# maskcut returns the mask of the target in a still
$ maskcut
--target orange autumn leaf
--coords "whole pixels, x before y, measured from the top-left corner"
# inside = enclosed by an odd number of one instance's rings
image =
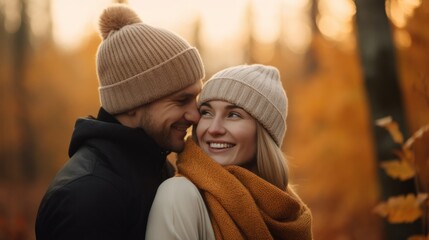
[[[409,194],[406,196],[402,196],[404,195],[389,198],[387,202],[383,202],[377,205],[374,210],[376,213],[383,217],[387,217],[388,221],[391,223],[410,223],[416,220],[421,217],[422,213],[420,206],[428,197],[428,194],[419,194],[416,196],[413,194]]]
[[[402,160],[393,160],[389,161],[385,161],[381,163],[381,166],[389,176],[395,179],[399,179],[402,181],[404,181],[414,177],[416,173],[415,172],[414,168],[411,166],[409,162]]]
[[[398,124],[394,121],[393,121],[391,116],[386,116],[388,117],[381,118],[375,121],[377,126],[385,128],[390,134],[392,138],[395,142],[399,144],[403,144],[403,136],[399,129]]]
[[[409,163],[412,164],[414,163],[414,152],[409,148],[403,147],[400,151],[396,152],[396,154],[400,159]]]

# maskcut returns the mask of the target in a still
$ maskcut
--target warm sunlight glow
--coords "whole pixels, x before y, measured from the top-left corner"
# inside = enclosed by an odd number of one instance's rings
[[[49,32],[50,22],[50,15],[45,13],[49,12],[49,2],[47,1],[28,1],[28,10],[29,14],[28,14],[30,19],[29,21],[31,29],[32,34],[37,38],[45,36],[47,36]]]
[[[202,26],[201,33],[203,37],[203,42],[207,41],[211,44],[216,45],[221,44],[225,44],[226,42],[231,40],[230,37],[235,35],[240,30],[243,17],[244,11],[245,6],[244,1],[234,1],[232,2],[228,0],[217,0],[219,1],[208,2],[200,8],[201,28]]]
[[[285,0],[284,3],[283,11],[282,28],[283,34],[282,38],[286,45],[292,52],[301,54],[305,52],[309,46],[311,42],[312,37],[310,11],[310,0],[303,0],[299,1],[293,0]]]
[[[273,43],[279,38],[281,17],[280,13],[281,9],[280,1],[275,0],[252,0],[252,16],[255,19],[254,24],[254,36],[256,40],[262,43]]]
[[[198,0],[183,0],[179,1],[169,0],[145,1],[137,0],[129,0],[128,2],[131,7],[139,14],[143,22],[152,25],[169,29],[175,31],[180,29],[180,34],[183,34],[182,31],[189,31],[193,29],[190,25],[194,24],[198,13]]]
[[[312,36],[311,23],[311,0],[305,0],[219,0],[215,1],[209,0],[157,0],[151,1],[129,0],[128,4],[138,13],[143,22],[174,31],[188,40],[192,43],[198,42],[204,50],[204,56],[217,61],[207,61],[207,64],[219,64],[211,67],[216,68],[242,61],[251,52],[247,49],[250,38],[264,46],[262,50],[265,60],[269,60],[276,52],[275,44],[278,40],[291,51],[298,54],[304,53],[310,44]],[[63,49],[73,49],[81,44],[83,38],[97,31],[98,18],[103,8],[112,2],[107,0],[76,0],[72,1],[64,0],[52,0],[53,31],[54,39]],[[321,0],[321,9],[325,11],[319,22],[324,34],[334,37],[340,33],[347,33],[352,30],[343,21],[349,21],[354,12],[354,5],[350,4],[351,0],[343,0],[339,2]],[[34,31],[43,31],[41,24],[40,27]],[[254,53],[262,54],[257,48]]]
[[[244,39],[243,38],[248,27],[244,21],[247,0],[239,0],[235,1],[225,0],[218,0],[216,1],[207,1],[200,5],[200,14],[201,26],[200,39],[201,44],[205,46],[205,50],[204,55],[209,59],[218,59],[215,61],[206,61],[205,63],[209,68],[216,69],[239,62],[245,53],[245,49],[242,49]]]
[[[66,0],[52,0],[52,11],[54,40],[62,47],[72,49],[78,46],[83,37],[84,37],[91,33],[93,20],[100,14],[103,7],[110,3],[110,1],[104,0],[93,0],[89,1],[81,0],[76,0],[72,1]]]
[[[397,45],[403,48],[407,48],[411,46],[412,40],[411,42],[411,37],[409,33],[407,31],[403,30],[399,29],[401,30],[394,31],[394,40]]]
[[[14,33],[19,28],[20,24],[20,14],[19,10],[20,6],[18,1],[3,1],[2,4],[3,4],[5,19],[5,23],[4,21],[6,31],[10,33]]]
[[[333,40],[342,41],[350,37],[353,27],[352,19],[356,12],[356,8],[352,0],[320,0],[318,6],[319,11],[319,15],[317,19],[317,25],[323,35]]]
[[[408,18],[410,18],[413,14],[415,9],[421,5],[422,1],[423,0],[389,0],[391,1],[386,1],[386,12],[388,16],[391,20],[393,24],[399,28],[402,28],[406,26]]]
[[[286,44],[291,51],[295,53],[301,54],[305,53],[309,46],[311,42],[312,38],[312,31],[308,21],[306,25],[306,22],[307,18],[303,17],[301,22],[294,24],[289,24],[289,26],[286,26],[284,32],[285,30],[285,36],[284,40]]]

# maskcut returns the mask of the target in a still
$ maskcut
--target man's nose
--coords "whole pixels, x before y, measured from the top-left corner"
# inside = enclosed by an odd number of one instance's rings
[[[193,103],[189,104],[189,106],[185,114],[185,119],[193,124],[197,124],[200,119],[200,115],[198,110],[196,100],[194,100]]]

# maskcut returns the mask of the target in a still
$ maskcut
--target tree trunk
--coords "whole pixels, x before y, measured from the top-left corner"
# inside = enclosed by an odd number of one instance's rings
[[[16,118],[19,136],[19,142],[16,154],[22,176],[15,176],[18,178],[23,178],[28,181],[34,180],[36,176],[36,161],[35,154],[36,144],[33,128],[32,128],[28,104],[29,102],[28,92],[25,86],[25,73],[27,66],[28,51],[30,46],[29,39],[29,21],[27,15],[27,4],[25,0],[21,0],[21,24],[19,28],[12,38],[13,52],[12,82],[15,100],[18,109]]]
[[[375,120],[389,115],[399,124],[400,129],[404,136],[408,136],[404,109],[397,71],[395,55],[395,50],[392,38],[391,27],[385,11],[385,0],[356,0],[356,6],[357,36],[365,85],[370,109],[371,123],[373,129],[376,159],[378,160],[377,167],[382,161],[394,159],[392,150],[397,147],[386,130],[379,127],[375,126]],[[381,196],[383,201],[392,196],[415,192],[415,187],[412,180],[403,182],[389,178],[379,167],[378,172],[378,176],[381,187]],[[402,240],[414,234],[419,233],[419,225],[417,222],[412,224],[389,224],[385,222],[385,234],[386,239],[393,240],[398,239]]]

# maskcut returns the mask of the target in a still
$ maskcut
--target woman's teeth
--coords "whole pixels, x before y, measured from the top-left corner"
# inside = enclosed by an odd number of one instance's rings
[[[216,143],[210,142],[209,145],[211,148],[219,149],[230,148],[234,146],[233,144],[225,143]]]

